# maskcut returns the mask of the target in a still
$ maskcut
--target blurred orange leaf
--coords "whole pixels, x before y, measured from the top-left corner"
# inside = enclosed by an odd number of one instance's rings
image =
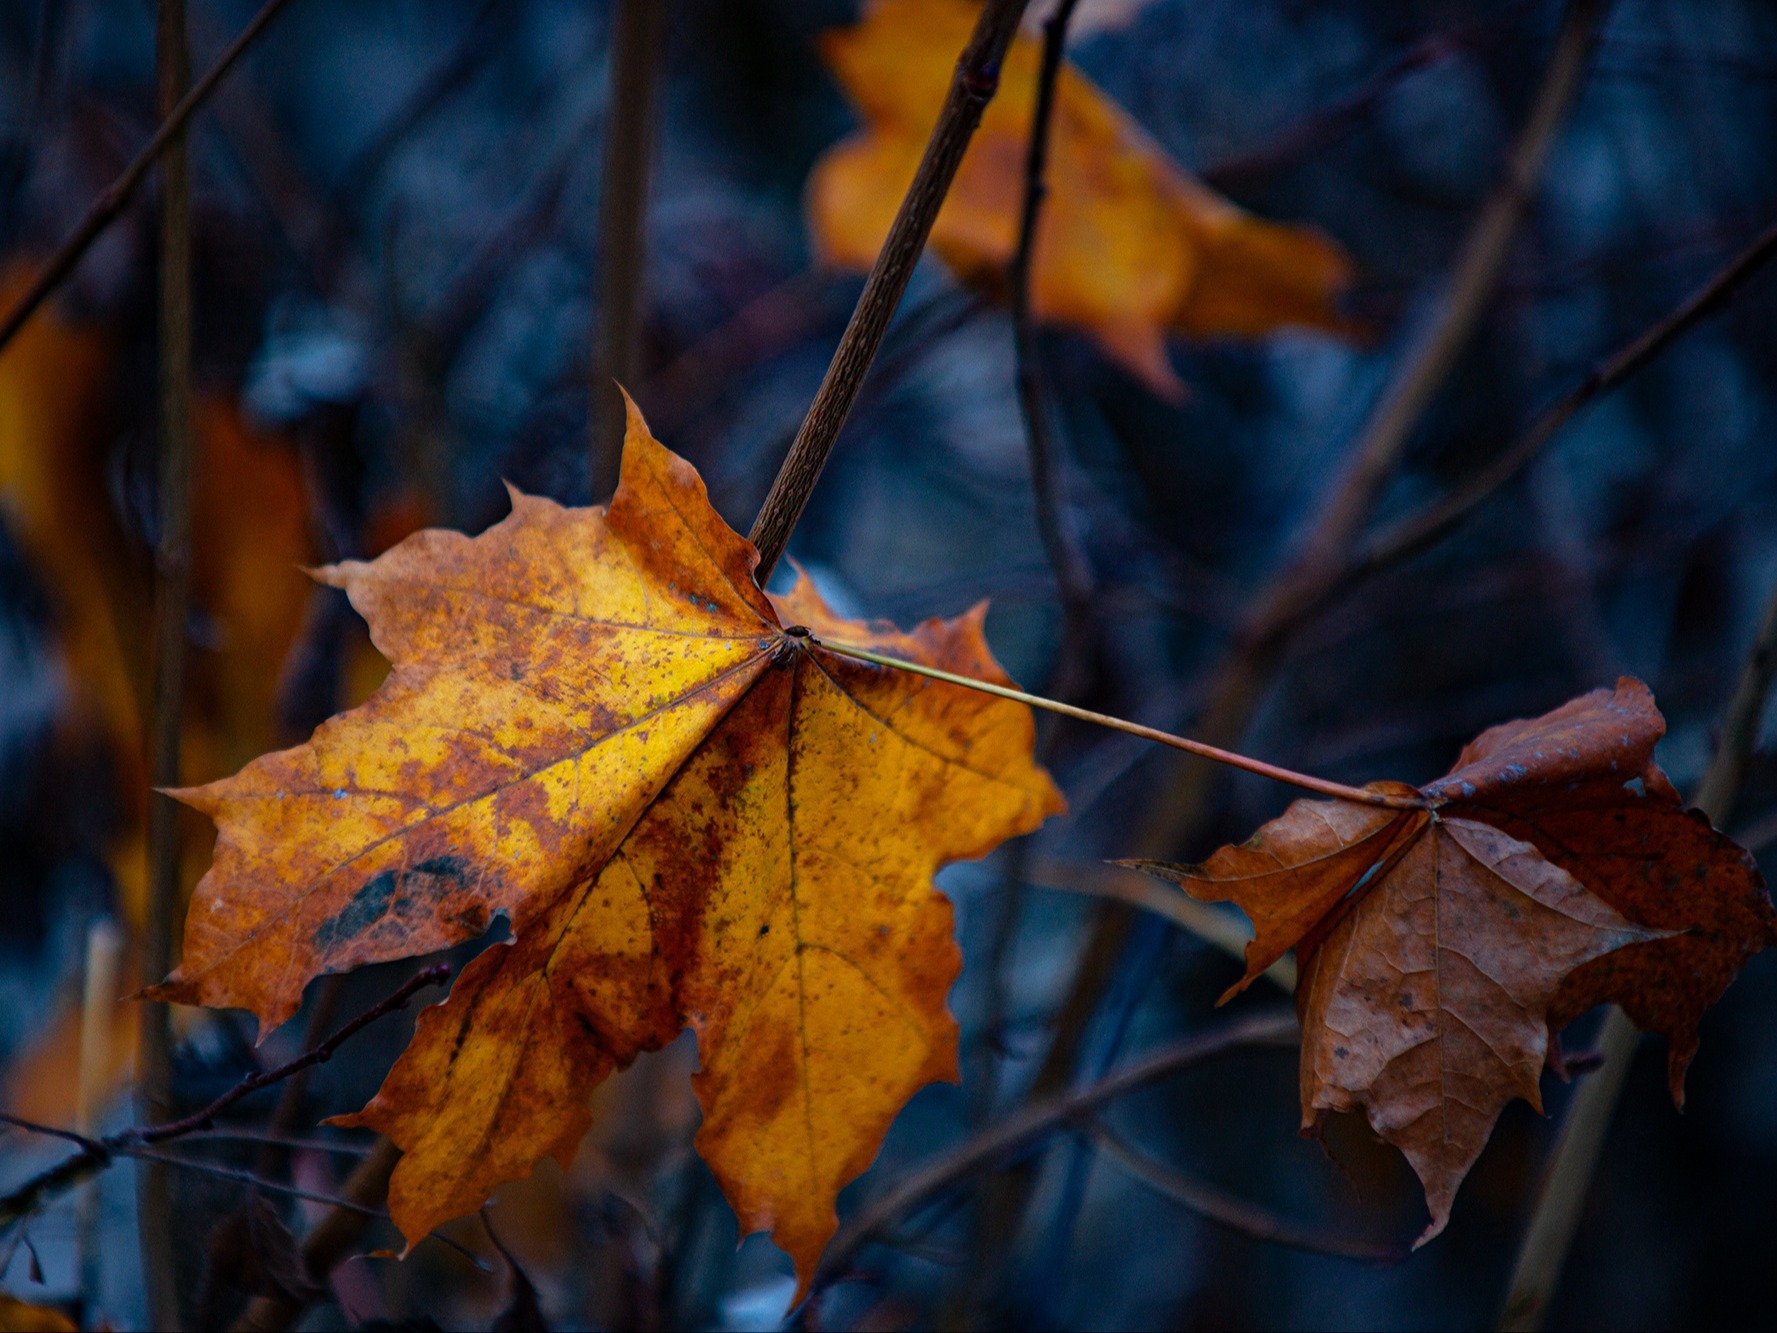
[[[655,442],[632,405],[620,487],[609,508],[567,509],[514,491],[512,515],[479,537],[423,531],[372,562],[345,562],[320,575],[348,592],[393,671],[370,702],[323,725],[308,744],[256,760],[235,777],[182,793],[219,824],[216,861],[192,900],[182,966],[156,994],[177,1002],[251,1008],[268,1028],[291,1017],[312,977],[472,940],[504,914],[516,939],[487,949],[464,971],[447,1003],[423,1013],[412,1044],[356,1123],[382,1130],[405,1150],[390,1189],[390,1211],[409,1240],[475,1207],[546,1154],[567,1161],[588,1125],[590,1089],[611,1071],[691,1027],[700,1037],[700,1147],[748,1230],[770,1228],[806,1280],[834,1228],[837,1191],[867,1167],[899,1106],[927,1081],[956,1078],[956,1029],[944,1000],[959,968],[949,908],[930,880],[946,861],[979,856],[1061,807],[1059,794],[1030,756],[1034,726],[1024,707],[832,656],[786,628],[800,625],[969,673],[1003,680],[983,641],[981,608],[953,622],[928,621],[911,633],[836,619],[807,582],[771,599],[753,581],[758,552],[716,515],[694,470]]]
[[[0,354],[0,499],[8,528],[45,587],[74,694],[76,717],[105,735],[121,767],[119,789],[130,806],[140,807],[147,782],[140,737],[138,644],[145,641],[148,582],[110,506],[106,481],[111,350],[103,334],[69,324],[52,305],[39,312]],[[0,275],[0,306],[9,305],[34,274],[16,266]]]
[[[0,1333],[77,1333],[79,1326],[60,1311],[48,1306],[26,1302],[0,1292]]]
[[[152,585],[147,550],[121,523],[108,484],[115,425],[110,415],[111,347],[105,334],[67,322],[52,305],[41,311],[0,355],[0,499],[6,523],[44,587],[72,695],[67,730],[98,735],[112,769],[119,820],[106,847],[124,919],[139,926],[145,898],[146,759],[141,708],[145,690],[146,619]],[[276,697],[281,664],[300,627],[312,587],[299,570],[316,559],[301,465],[290,442],[252,431],[231,400],[200,394],[194,420],[197,461],[193,516],[194,604],[203,632],[193,650],[184,718],[185,771],[206,776],[228,770],[277,742]],[[16,1112],[51,1124],[72,1119],[81,1015],[73,1000],[61,1004],[6,1074],[6,1103]],[[134,1046],[136,1007],[120,1006],[115,1015],[108,1093],[128,1080]],[[0,307],[22,290],[31,272],[14,268],[0,278]],[[194,845],[187,882],[193,884],[203,864]]]
[[[1166,357],[1166,331],[1201,337],[1263,335],[1288,324],[1348,332],[1335,303],[1350,281],[1351,264],[1341,249],[1315,231],[1257,220],[1188,175],[1077,69],[1064,64],[1056,89],[1046,201],[1040,221],[1030,297],[1036,318],[1083,328],[1116,360],[1162,395],[1176,400],[1183,390]],[[866,127],[832,149],[817,164],[808,185],[807,209],[817,253],[828,264],[862,271],[871,266],[918,163],[977,13],[968,0],[874,0],[857,26],[824,35],[821,52],[862,113]],[[1041,56],[1039,41],[1021,34],[1006,55],[1000,82],[931,233],[931,246],[964,281],[1003,294],[1017,241],[1026,157]]]

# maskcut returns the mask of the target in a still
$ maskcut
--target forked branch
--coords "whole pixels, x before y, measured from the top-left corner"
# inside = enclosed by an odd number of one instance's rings
[[[150,1126],[135,1126],[96,1139],[0,1113],[0,1121],[31,1132],[67,1139],[81,1151],[28,1181],[0,1200],[0,1231],[26,1219],[48,1201],[104,1170],[119,1156],[164,1162],[153,1146],[211,1129],[218,1115],[251,1094],[328,1060],[338,1048],[376,1020],[405,1007],[419,990],[446,982],[452,969],[442,963],[423,970],[382,1001],[350,1021],[319,1044],[281,1066],[248,1076],[202,1109],[180,1119]]]

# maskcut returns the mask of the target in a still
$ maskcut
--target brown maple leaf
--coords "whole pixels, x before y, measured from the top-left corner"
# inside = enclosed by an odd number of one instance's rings
[[[1464,749],[1453,772],[1422,789],[1427,797],[1527,841],[1633,922],[1671,934],[1594,960],[1566,979],[1551,1008],[1551,1024],[1557,1030],[1601,1002],[1616,1002],[1643,1029],[1667,1036],[1670,1091],[1682,1106],[1684,1075],[1698,1048],[1698,1024],[1750,956],[1777,941],[1777,916],[1751,854],[1713,828],[1703,812],[1687,808],[1652,755],[1666,725],[1644,683],[1624,678],[1614,690],[1596,690],[1536,719],[1492,727]]]
[[[812,644],[798,626],[960,672],[1003,681],[982,636],[983,608],[907,632],[835,618],[804,577],[786,597],[770,598],[753,581],[758,553],[716,515],[694,470],[655,441],[631,403],[621,484],[609,508],[571,509],[513,491],[513,514],[478,537],[422,531],[373,562],[349,562],[320,572],[347,591],[393,670],[371,701],[322,725],[306,745],[257,759],[233,778],[179,794],[218,822],[216,861],[193,898],[181,968],[155,994],[163,1000],[251,1008],[267,1029],[291,1017],[312,977],[472,940],[503,914],[514,934],[467,966],[447,1002],[422,1014],[414,1039],[371,1104],[347,1122],[381,1129],[405,1150],[388,1196],[393,1217],[410,1240],[475,1207],[546,1154],[567,1160],[589,1122],[588,1092],[601,1077],[692,1027],[701,1046],[699,1146],[748,1230],[770,1229],[805,1281],[836,1225],[835,1194],[868,1165],[899,1106],[927,1081],[956,1078],[956,1031],[945,997],[959,970],[949,905],[930,883],[941,864],[979,856],[1062,808],[1058,791],[1030,756],[1034,726],[1025,707],[832,655]]]
[[[1418,790],[1426,809],[1403,811],[1336,801],[1299,800],[1242,846],[1223,848],[1197,867],[1134,862],[1206,901],[1233,901],[1255,922],[1244,977],[1222,997],[1228,1000],[1293,946],[1303,957],[1297,1004],[1304,1026],[1300,1072],[1305,1133],[1332,1111],[1363,1110],[1377,1133],[1402,1150],[1422,1182],[1432,1219],[1419,1244],[1444,1229],[1454,1196],[1507,1102],[1518,1096],[1540,1109],[1539,1081],[1553,1032],[1601,1001],[1619,1002],[1640,1026],[1668,1035],[1674,1098],[1697,1045],[1696,1024],[1750,955],[1777,941],[1777,920],[1752,858],[1682,802],[1651,756],[1665,725],[1645,684],[1627,678],[1537,718],[1493,727],[1465,749],[1452,773]],[[1387,782],[1372,789],[1403,797],[1415,789]]]

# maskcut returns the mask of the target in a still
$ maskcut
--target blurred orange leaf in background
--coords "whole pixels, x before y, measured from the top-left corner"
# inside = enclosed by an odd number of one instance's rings
[[[122,919],[139,929],[144,908],[147,769],[143,715],[148,665],[145,650],[152,581],[148,550],[121,522],[111,486],[117,425],[113,412],[111,339],[101,330],[71,324],[51,306],[39,313],[0,355],[0,499],[6,523],[49,600],[52,632],[67,675],[69,711],[56,721],[64,743],[99,745],[111,774],[117,821],[102,852],[113,873]],[[205,393],[195,404],[196,477],[193,514],[194,643],[184,718],[184,768],[194,778],[222,773],[276,743],[278,676],[314,590],[300,569],[317,558],[301,462],[289,441],[252,430],[231,399]],[[6,1105],[31,1119],[64,1124],[72,1114],[81,1019],[71,994],[6,1075]],[[112,1091],[127,1081],[135,1042],[136,1005],[119,1004],[110,1046]],[[11,301],[32,274],[21,266],[0,277],[0,307]],[[192,839],[187,882],[194,883],[203,866],[201,839]]]
[[[1031,302],[1036,319],[1083,328],[1118,362],[1161,395],[1176,401],[1184,391],[1166,356],[1165,335],[1255,337],[1290,324],[1349,334],[1353,327],[1335,307],[1353,272],[1345,252],[1316,231],[1256,219],[1191,177],[1076,68],[1064,63],[1056,91],[1045,202],[1033,265]],[[810,175],[806,204],[815,247],[823,263],[863,271],[871,267],[912,178],[978,11],[968,0],[876,0],[858,25],[824,35],[821,52],[864,117],[866,127],[827,152]],[[931,232],[931,246],[964,282],[1003,296],[1016,246],[1041,53],[1038,40],[1020,34],[1006,56],[999,85]]]
[[[76,1333],[79,1326],[60,1311],[48,1306],[33,1304],[0,1292],[0,1333]]]

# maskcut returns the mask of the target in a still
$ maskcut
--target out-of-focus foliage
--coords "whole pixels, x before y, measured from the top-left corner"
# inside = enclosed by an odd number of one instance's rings
[[[72,1333],[79,1328],[65,1313],[47,1306],[29,1303],[0,1293],[0,1333]]]
[[[1032,262],[1031,303],[1034,317],[1087,329],[1112,357],[1164,397],[1176,400],[1185,390],[1169,363],[1164,340],[1169,330],[1200,337],[1259,336],[1290,325],[1347,331],[1336,302],[1351,281],[1351,263],[1339,248],[1308,228],[1284,228],[1249,215],[1182,171],[1078,70],[1064,65],[1057,83],[1047,172],[1050,188]],[[808,210],[816,250],[823,261],[866,272],[874,261],[920,158],[978,9],[966,0],[874,0],[857,26],[825,35],[821,51],[868,122],[866,129],[830,150],[815,167],[808,185]],[[1006,54],[998,85],[934,226],[929,244],[964,281],[1003,294],[1017,245],[1041,55],[1040,41],[1020,35]]]

